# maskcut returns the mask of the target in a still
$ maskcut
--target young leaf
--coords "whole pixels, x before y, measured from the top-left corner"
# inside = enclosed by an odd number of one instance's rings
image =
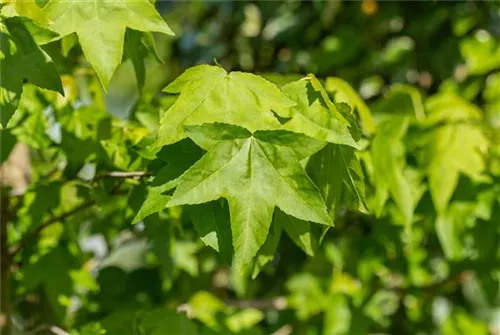
[[[1,54],[0,59],[2,79],[0,89],[0,106],[2,110],[1,125],[6,126],[8,121],[13,114],[17,107],[21,92],[22,92],[23,80],[26,79],[37,86],[64,94],[60,78],[54,65],[47,54],[41,50],[27,28],[27,23],[33,29],[37,29],[41,34],[54,36],[54,33],[39,27],[29,19],[18,17],[11,17],[3,20],[0,24],[0,32]]]
[[[94,68],[104,88],[107,89],[109,81],[122,59],[125,34],[127,28],[145,32],[157,32],[169,35],[175,35],[164,21],[151,3],[147,0],[102,1],[98,0],[87,1],[73,0],[52,0],[43,9],[50,21],[50,28],[63,36],[76,33],[85,55]]]
[[[179,184],[168,205],[198,204],[215,200],[222,197],[226,198],[229,203],[236,266],[245,266],[250,262],[264,242],[267,235],[275,205],[285,212],[300,219],[330,225],[331,221],[320,193],[304,171],[299,162],[321,148],[325,144],[302,135],[284,131],[258,131],[253,134],[241,127],[225,124],[206,124],[202,126],[186,126],[186,131],[196,143],[209,151],[181,177]]]
[[[284,109],[294,105],[277,87],[259,76],[247,73],[237,72],[228,73],[219,66],[200,65],[187,70],[163,90],[168,93],[180,94],[175,103],[167,110],[162,119],[155,144],[156,148],[176,142],[186,137],[182,125],[197,125],[205,123],[220,122],[229,123],[241,126],[253,131],[260,129],[273,129],[280,128],[280,124],[274,115],[273,110],[280,115],[287,116]]]
[[[320,140],[338,144],[343,144],[357,148],[357,143],[354,139],[349,128],[349,124],[347,124],[334,105],[326,101],[319,91],[315,90],[312,84],[309,80],[300,80],[283,86],[282,91],[289,99],[297,103],[296,105],[291,108],[291,120],[284,124],[284,128],[293,131],[303,133],[310,137]],[[328,107],[332,107],[336,109],[332,112]]]

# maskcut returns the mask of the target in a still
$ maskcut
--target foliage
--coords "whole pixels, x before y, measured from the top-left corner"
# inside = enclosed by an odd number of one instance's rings
[[[388,333],[497,334],[500,326],[500,10],[495,2],[427,2],[423,3],[306,1],[220,2],[114,1],[4,0],[0,10],[2,212],[1,217],[2,293],[1,327],[6,334],[67,333],[78,335],[109,334],[352,334]]]

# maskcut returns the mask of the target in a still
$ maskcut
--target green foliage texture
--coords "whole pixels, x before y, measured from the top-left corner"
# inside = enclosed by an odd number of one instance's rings
[[[244,1],[59,0],[2,0],[0,4],[0,128],[2,176],[1,188],[1,334],[141,335],[228,334],[425,334],[462,335],[500,334],[500,4],[486,1],[439,2],[343,1]]]

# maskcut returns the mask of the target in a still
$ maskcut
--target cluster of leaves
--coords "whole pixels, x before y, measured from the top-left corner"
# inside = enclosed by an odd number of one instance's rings
[[[177,38],[150,1],[2,1],[0,29],[2,80],[0,84],[2,176],[12,189],[2,189],[3,262],[8,273],[2,269],[2,295],[8,295],[8,333],[49,332],[54,325],[80,335],[127,333],[140,334],[287,333],[360,334],[375,332],[404,333],[440,331],[445,334],[486,334],[497,330],[500,301],[500,144],[498,114],[500,105],[499,40],[485,24],[498,24],[489,4],[443,5],[434,3],[432,21],[423,32],[418,29],[429,15],[418,15],[396,3],[381,4],[367,0],[355,6],[330,2],[190,3],[158,2]],[[446,69],[427,63],[437,55],[414,52],[416,40],[428,41],[447,24],[453,28],[452,49],[458,46],[457,68]],[[20,145],[29,146],[31,171],[25,188],[8,181],[10,165]],[[315,72],[325,77],[277,74],[272,72]],[[179,71],[196,62],[209,63],[215,55],[222,65],[198,65]],[[364,43],[360,27],[367,29],[374,46]],[[296,31],[305,31],[303,40],[294,38]],[[259,75],[226,69],[255,70]],[[394,81],[417,82],[420,88]],[[348,82],[360,86],[359,94]]]

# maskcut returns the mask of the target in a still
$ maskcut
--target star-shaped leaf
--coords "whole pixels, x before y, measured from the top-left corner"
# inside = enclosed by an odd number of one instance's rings
[[[17,107],[22,90],[23,82],[26,79],[30,82],[42,88],[56,91],[63,94],[63,90],[60,78],[54,65],[47,54],[38,46],[33,36],[34,35],[40,36],[41,40],[46,42],[50,40],[50,36],[54,37],[56,34],[38,26],[32,21],[26,18],[16,17],[12,17],[3,20],[0,24],[0,34],[1,52],[0,59],[1,69],[0,106],[2,110],[1,125],[5,126]]]
[[[85,56],[94,68],[104,87],[106,89],[115,70],[122,60],[124,39],[127,28],[145,32],[157,32],[171,35],[175,35],[153,6],[148,0],[131,0],[111,1],[93,0],[89,1],[73,0],[52,0],[43,9],[51,23],[50,28],[63,36],[76,33]]]
[[[168,93],[180,94],[175,103],[167,110],[162,119],[155,144],[156,149],[178,141],[186,136],[182,125],[199,125],[204,123],[221,122],[238,125],[253,131],[260,129],[274,129],[282,127],[272,111],[283,116],[288,116],[287,108],[296,104],[287,98],[275,85],[258,76],[249,73],[235,72],[228,73],[222,68],[218,66],[200,65],[188,69],[163,90]]]
[[[333,224],[320,193],[300,164],[301,160],[313,154],[324,146],[324,142],[317,141],[304,135],[282,130],[267,131],[261,130],[252,133],[246,129],[232,125],[216,123],[199,126],[189,126],[185,128],[188,136],[208,152],[182,176],[168,206],[203,203],[226,197],[229,204],[230,215],[236,266],[240,268],[249,264],[266,239],[271,222],[275,205],[284,212],[300,219],[328,225]]]

